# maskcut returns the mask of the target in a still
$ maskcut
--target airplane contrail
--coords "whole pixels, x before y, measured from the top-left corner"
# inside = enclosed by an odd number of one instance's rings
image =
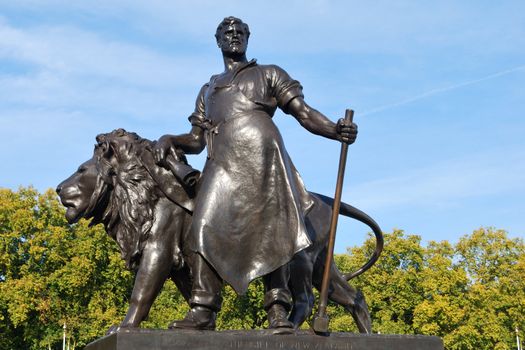
[[[380,112],[392,108],[407,104],[423,98],[447,91],[474,84],[495,78],[512,73],[516,71],[523,70],[525,69],[525,65],[520,66],[498,72],[484,77],[441,88],[433,89],[423,93],[403,100],[395,103],[388,104],[374,108],[359,114],[363,116],[369,115]]]

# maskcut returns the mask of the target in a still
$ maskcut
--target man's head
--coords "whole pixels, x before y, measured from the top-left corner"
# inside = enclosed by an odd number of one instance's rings
[[[248,41],[250,33],[248,25],[238,18],[231,16],[226,18],[218,25],[215,36],[219,47],[224,54],[229,56],[244,55],[246,52]]]

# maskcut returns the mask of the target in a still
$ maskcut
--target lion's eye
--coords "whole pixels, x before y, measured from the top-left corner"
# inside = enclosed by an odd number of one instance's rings
[[[80,167],[79,169],[78,167],[77,173],[82,173],[86,171],[86,168],[82,167]]]

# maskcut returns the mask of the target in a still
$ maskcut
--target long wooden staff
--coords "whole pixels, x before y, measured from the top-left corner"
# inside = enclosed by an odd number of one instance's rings
[[[326,312],[328,297],[328,293],[330,278],[330,272],[333,259],[336,232],[341,201],[341,196],[347,157],[348,148],[348,144],[342,142],[341,149],[338,173],[333,205],[329,235],[327,254],[325,262],[318,309],[317,313],[314,318],[313,324],[313,328],[316,333],[328,333],[329,318]],[[354,110],[347,109],[345,115],[345,125],[350,125],[353,121]]]

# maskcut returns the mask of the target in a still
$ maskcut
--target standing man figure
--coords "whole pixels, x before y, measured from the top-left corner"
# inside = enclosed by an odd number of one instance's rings
[[[289,276],[288,263],[296,253],[309,246],[310,242],[303,219],[313,203],[285,149],[283,140],[272,118],[277,107],[296,118],[303,127],[315,134],[352,144],[357,136],[357,125],[345,125],[342,119],[336,124],[304,102],[301,85],[276,65],[258,65],[255,60],[247,61],[246,52],[250,32],[247,24],[234,17],[227,17],[219,25],[215,35],[224,60],[225,71],[214,76],[200,89],[194,113],[189,117],[192,127],[188,134],[162,136],[157,143],[154,150],[156,161],[162,165],[168,153],[176,155],[175,148],[190,154],[198,154],[207,146],[208,157],[198,187],[192,224],[187,243],[194,254],[191,258],[193,284],[190,302],[191,309],[183,320],[172,322],[174,328],[215,329],[215,317],[221,306],[221,289],[223,279],[239,293],[244,293],[250,281],[262,275],[265,287],[264,308],[268,311],[269,328],[290,328],[294,326],[287,320],[292,301],[287,285]]]

